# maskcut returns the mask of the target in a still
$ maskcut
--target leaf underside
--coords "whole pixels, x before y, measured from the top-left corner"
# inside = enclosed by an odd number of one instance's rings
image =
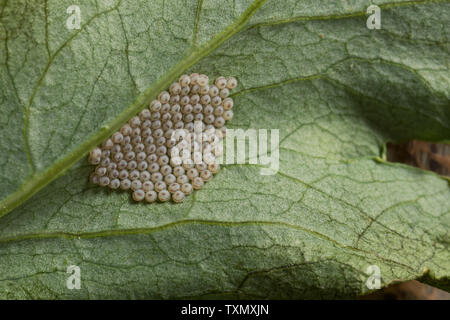
[[[0,178],[0,298],[347,298],[368,292],[366,267],[376,264],[381,270],[381,285],[423,277],[444,288],[450,275],[449,230],[450,191],[448,179],[404,165],[387,163],[384,159],[385,142],[413,140],[450,141],[450,52],[449,1],[328,1],[324,0],[256,1],[207,0],[191,1],[79,1],[82,17],[81,30],[66,29],[68,1],[0,1],[0,109]],[[280,129],[280,170],[273,176],[260,175],[261,165],[227,165],[210,183],[180,204],[169,203],[148,205],[134,203],[127,192],[113,192],[88,184],[90,170],[84,155],[94,146],[101,142],[183,73],[195,72],[207,73],[212,79],[219,75],[234,75],[239,81],[235,101],[235,115],[229,128]],[[382,29],[369,31],[366,26],[366,8],[373,2],[381,7]],[[81,269],[81,290],[67,290],[67,266],[76,265]]]

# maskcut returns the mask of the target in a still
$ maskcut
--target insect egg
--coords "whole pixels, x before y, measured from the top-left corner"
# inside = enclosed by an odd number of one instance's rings
[[[155,183],[158,181],[162,181],[163,179],[163,177],[161,173],[159,172],[154,172],[156,173],[152,173],[151,180],[154,184]]]
[[[173,126],[173,125],[172,121],[168,120],[162,125],[162,129],[165,131],[167,131],[167,130],[172,128]]]
[[[155,183],[155,191],[158,192],[159,192],[166,189],[166,183],[163,181],[157,181],[159,182]]]
[[[138,170],[132,170],[129,174],[130,181],[131,180],[133,181],[139,178],[140,174]]]
[[[137,191],[135,190],[140,190],[142,187],[142,182],[139,180],[133,180],[131,183],[131,189]]]
[[[167,104],[163,104],[160,111],[162,113],[167,113],[170,109],[171,105],[170,107],[170,104],[166,103]]]
[[[150,164],[157,161],[158,158],[156,154],[152,153],[154,154],[150,154],[146,159],[149,164]]]
[[[231,110],[233,106],[233,100],[230,98],[225,98],[222,103],[223,106],[225,110]]]
[[[134,146],[136,146],[142,142],[142,137],[140,136],[135,136],[131,142]]]
[[[171,95],[171,97],[169,101],[170,106],[171,105],[175,104],[179,102],[180,98],[179,94],[175,95]],[[181,87],[180,89],[180,94],[181,92]]]
[[[160,110],[162,105],[160,101],[157,100],[153,100],[150,104],[150,110],[153,112],[158,112]]]
[[[169,162],[169,157],[166,155],[164,155],[158,158],[158,163],[160,166],[167,165]]]
[[[131,141],[131,137],[129,136],[124,136],[123,141],[122,139],[121,145],[123,146],[130,143]]]
[[[185,124],[186,122],[190,125],[191,125],[193,120],[194,120],[194,115],[190,113],[187,114],[183,117],[184,119]],[[188,130],[190,131],[189,128]]]
[[[99,178],[99,185],[101,186],[105,186],[109,185],[110,181],[109,177],[105,176],[103,176]]]
[[[119,174],[118,170],[111,170],[108,175],[108,176],[110,179],[114,179],[118,177],[119,175]]]
[[[195,177],[192,181],[192,185],[194,189],[198,189],[197,190],[202,188],[204,184],[204,181],[199,177]]]
[[[125,179],[121,181],[121,185],[120,186],[122,190],[126,190],[130,189],[131,185],[131,181],[129,179]]]
[[[127,167],[129,170],[133,170],[136,169],[137,165],[137,162],[133,160],[131,161],[129,161],[127,165]]]
[[[233,112],[232,110],[228,110],[224,112],[223,116],[224,120],[226,120],[227,121],[232,119],[233,117]]]
[[[147,171],[141,171],[140,176],[140,178],[138,178],[142,181],[140,182],[145,182],[149,180],[150,180],[151,176],[151,174]]]
[[[209,88],[209,92],[208,92],[211,97],[215,97],[218,96],[219,92],[219,89],[214,85]]]
[[[164,177],[164,181],[165,181],[167,185],[169,185],[175,182],[176,182],[176,178],[173,174],[169,174]]]
[[[148,163],[145,161],[140,161],[139,163],[138,161],[137,169],[140,171],[146,170],[148,167]]]
[[[201,87],[207,86],[209,81],[209,79],[206,75],[202,74],[198,76],[197,81],[198,85]]]
[[[176,140],[174,139],[168,139],[166,143],[167,148],[170,148],[175,146],[176,144]]]
[[[139,143],[135,145],[134,150],[139,153],[140,152],[144,151],[145,149],[145,148],[144,144],[140,143]]]
[[[183,106],[189,103],[190,102],[190,98],[188,96],[184,96],[180,99],[180,103],[178,103],[182,106]]]
[[[157,193],[154,191],[151,190],[145,193],[145,199],[148,203],[152,203],[156,201],[157,199]]]
[[[145,194],[143,190],[139,189],[133,192],[133,199],[138,202],[142,201],[145,197]]]
[[[119,132],[115,132],[117,133],[114,133],[112,137],[112,141],[115,143],[121,143],[123,139],[123,135]]]
[[[218,172],[219,172],[220,168],[219,164],[212,162],[214,163],[209,164],[208,166],[208,170],[210,171],[214,174]]]
[[[152,173],[158,172],[160,167],[159,167],[158,163],[154,163],[156,162],[153,163],[152,162],[148,168],[148,170]]]
[[[222,89],[226,87],[227,83],[227,81],[225,77],[220,76],[220,77],[217,78],[215,82],[216,87],[221,90]]]
[[[209,181],[212,177],[212,175],[211,171],[207,170],[203,170],[205,171],[201,171],[200,176],[205,182]]]
[[[104,176],[106,174],[107,170],[105,167],[99,166],[98,166],[95,171],[95,173],[99,176]]]
[[[220,96],[216,96],[212,98],[211,103],[214,106],[219,106],[222,102],[222,100]]]
[[[114,179],[110,181],[109,187],[112,189],[118,189],[120,187],[120,183],[121,184],[119,179]]]
[[[189,86],[189,85],[191,82],[191,78],[187,75],[182,75],[179,80],[179,84],[183,87]]]
[[[187,87],[183,87],[181,91],[181,95],[183,96],[187,96],[190,92],[190,87],[186,86]]]
[[[160,171],[163,176],[169,175],[168,174],[172,173],[172,167],[168,165],[163,165],[160,170]]]
[[[168,103],[170,99],[170,94],[166,91],[161,92],[158,96],[158,99],[161,103],[162,104]]]
[[[179,203],[183,202],[185,197],[185,195],[181,190],[180,192],[179,190],[174,193],[173,192],[172,198],[174,202]]]
[[[144,181],[142,185],[142,189],[146,192],[153,190],[154,190],[154,186],[153,182],[149,181]]]
[[[194,178],[198,176],[198,171],[196,169],[192,168],[190,169],[188,169],[186,173],[187,177],[192,180]]]
[[[119,173],[119,179],[123,180],[127,178],[128,178],[129,174],[128,170],[121,170]]]
[[[181,85],[178,83],[172,83],[169,89],[170,93],[173,95],[179,95],[181,91]]]
[[[158,198],[161,202],[165,202],[169,200],[170,200],[171,195],[170,194],[167,190],[163,190],[159,192],[158,193]]]
[[[209,115],[213,113],[214,112],[214,108],[210,105],[208,105],[204,107],[203,111],[205,115]]]
[[[193,73],[190,75],[191,83],[191,84],[195,86],[197,83],[199,76],[199,74],[197,73]]]
[[[167,188],[169,192],[173,194],[174,192],[175,194],[175,192],[180,190],[180,185],[177,183],[172,183],[167,187],[169,188]]]
[[[105,158],[100,162],[101,166],[107,167],[110,163],[110,159],[109,158]]]
[[[235,88],[236,87],[238,83],[236,79],[237,78],[231,77],[230,76],[227,80],[227,82],[226,87],[231,90]]]
[[[131,144],[127,144],[123,146],[123,152],[125,152],[126,153],[125,158],[125,159],[127,158],[127,154],[133,150],[133,146]]]
[[[177,177],[177,183],[182,184],[188,183],[189,179],[186,175],[181,175]]]
[[[224,110],[222,106],[217,106],[214,110],[214,115],[217,116],[221,116],[224,112]]]
[[[126,160],[122,160],[118,162],[117,167],[117,168],[121,170],[127,168],[128,162]]]
[[[198,84],[194,84],[196,85],[193,85],[191,89],[191,93],[196,94],[200,93],[201,88]]]
[[[189,123],[185,123],[184,127],[187,131],[192,132],[194,129],[194,124],[192,122],[187,122]],[[189,117],[185,116],[190,119],[191,119],[191,117]],[[191,114],[187,116],[192,116],[192,114]],[[193,116],[192,119],[191,121],[193,120]]]
[[[191,104],[187,104],[183,107],[182,111],[183,110],[182,112],[185,114],[191,113],[193,110],[193,108]]]
[[[200,99],[200,96],[197,94],[195,94],[191,96],[190,99],[190,104],[194,105],[198,103],[199,103]]]
[[[110,150],[103,150],[101,154],[101,158],[106,158],[110,157],[111,153]]]
[[[200,88],[199,93],[202,95],[207,95],[209,92],[209,86],[207,85],[205,86]]]
[[[92,174],[91,172],[90,178],[90,182],[93,184],[99,184],[99,178],[100,178],[97,174],[96,175],[94,171]]]
[[[164,135],[165,138],[168,139],[172,138],[172,135],[174,131],[172,128],[167,130],[166,131]]]
[[[151,136],[152,132],[152,130],[148,127],[149,128],[145,128],[142,132],[142,134],[141,132],[142,137],[146,138]]]
[[[153,112],[151,115],[151,120],[154,121],[160,119],[161,115],[161,113],[159,112]]]
[[[146,146],[144,150],[145,150],[146,153],[150,155],[154,153],[156,150],[156,145],[154,144],[150,144]]]
[[[204,162],[199,162],[201,163],[197,163],[195,166],[198,171],[203,171],[207,169],[207,164]]]
[[[164,134],[163,130],[159,128],[153,131],[153,137],[156,138],[162,137]]]
[[[94,148],[90,153],[90,157],[95,158],[100,158],[102,155],[102,150],[99,148]]]
[[[220,89],[220,94],[219,94],[222,99],[224,99],[228,97],[230,93],[229,90],[230,89],[225,88],[221,90]]]
[[[211,153],[207,153],[203,155],[203,159],[205,163],[209,165],[210,164],[214,163],[215,159],[215,158]]]
[[[167,151],[167,147],[163,145],[162,145],[158,147],[156,151],[156,154],[159,156],[165,155]]]
[[[184,194],[188,195],[192,193],[193,189],[192,185],[188,183],[184,183],[186,184],[182,184],[180,189]]]
[[[113,171],[111,170],[116,170],[117,168],[117,164],[115,162],[111,162],[107,167],[108,172]]]
[[[139,117],[142,122],[150,118],[151,113],[150,112],[148,109],[144,109],[140,112]]]
[[[204,118],[204,122],[208,124],[212,124],[215,120],[215,119],[214,115],[210,114],[209,114]]]
[[[126,161],[130,161],[134,159],[135,157],[135,153],[132,151],[126,153],[124,158],[125,158]]]
[[[197,103],[195,105],[194,103],[193,109],[193,113],[196,113],[197,114],[202,112],[203,108],[203,106],[201,104]]]
[[[161,121],[159,120],[154,120],[152,123],[152,129],[159,129],[161,126]]]
[[[161,116],[161,121],[163,122],[170,121],[172,116],[171,113],[167,112],[165,114],[164,112]]]
[[[112,140],[111,139],[107,139],[107,140],[103,142],[102,147],[103,149],[107,150],[111,150],[113,148],[114,144]]]
[[[129,124],[132,128],[136,128],[140,126],[141,122],[139,118],[140,117],[135,116],[133,117],[129,120]]]
[[[217,128],[221,128],[225,123],[225,121],[223,117],[217,117],[214,122],[214,124]]]

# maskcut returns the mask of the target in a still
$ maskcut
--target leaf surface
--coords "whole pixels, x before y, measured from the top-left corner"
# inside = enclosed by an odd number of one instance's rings
[[[368,265],[380,267],[382,285],[429,275],[436,283],[446,284],[450,273],[449,232],[450,189],[448,179],[403,165],[385,162],[385,142],[418,139],[433,141],[450,141],[449,14],[449,1],[375,1],[381,7],[382,29],[369,31],[366,26],[366,9],[372,2],[359,0],[332,2],[323,0],[273,1],[172,1],[79,1],[82,17],[81,30],[65,29],[68,1],[1,1],[0,6],[0,84],[0,137],[0,216],[0,298],[175,298],[200,297],[269,298],[327,298],[352,297],[367,292]],[[231,128],[280,129],[280,167],[277,175],[260,176],[261,165],[227,165],[212,181],[181,204],[133,204],[128,193],[114,192],[90,185],[87,178],[92,168],[86,164],[85,154],[124,123],[181,74],[196,71],[211,76],[232,75],[239,79]],[[71,264],[81,267],[81,290],[67,290],[67,269]]]

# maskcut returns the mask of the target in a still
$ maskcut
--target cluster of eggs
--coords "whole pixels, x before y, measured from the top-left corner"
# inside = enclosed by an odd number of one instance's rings
[[[229,96],[231,90],[237,86],[237,80],[232,77],[218,77],[213,85],[209,85],[209,79],[205,74],[182,75],[178,82],[172,83],[168,90],[160,93],[157,100],[153,100],[148,107],[132,118],[100,146],[93,149],[89,156],[89,163],[96,166],[89,179],[92,183],[113,189],[133,190],[132,198],[136,201],[144,201],[151,203],[157,200],[165,202],[171,199],[175,202],[180,202],[195,189],[200,189],[221,168],[215,159],[223,152],[220,143],[226,133],[225,122],[233,117],[233,101]]]

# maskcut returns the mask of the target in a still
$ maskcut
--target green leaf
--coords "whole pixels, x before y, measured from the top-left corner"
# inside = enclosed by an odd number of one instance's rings
[[[0,298],[182,298],[191,297],[276,298],[331,298],[352,297],[367,292],[368,266],[376,265],[381,269],[381,285],[421,277],[445,288],[450,274],[449,231],[450,194],[449,180],[429,172],[385,162],[385,144],[389,141],[403,141],[415,138],[432,141],[450,141],[450,88],[449,1],[329,1],[324,0],[256,1],[209,0],[189,1],[78,1],[82,19],[79,31],[65,28],[71,1],[0,1],[0,107],[0,217]],[[90,170],[84,155],[142,108],[181,74],[194,71],[205,73],[212,77],[231,74],[239,80],[235,101],[235,115],[230,128],[280,129],[280,170],[273,176],[261,176],[259,165],[227,165],[212,181],[181,204],[135,204],[128,193],[113,192],[88,184]],[[366,29],[366,8],[374,2],[381,7],[381,30]],[[66,286],[69,265],[79,265],[81,272],[81,290],[69,290]]]

